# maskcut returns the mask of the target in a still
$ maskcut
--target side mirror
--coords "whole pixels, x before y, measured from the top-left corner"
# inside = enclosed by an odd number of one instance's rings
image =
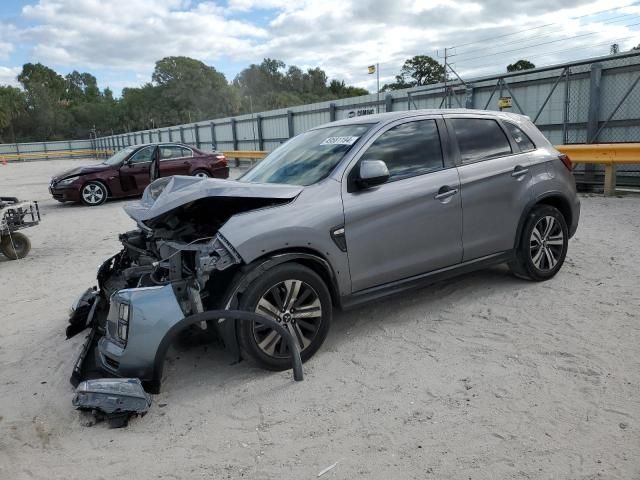
[[[361,188],[368,188],[382,184],[386,182],[391,177],[385,162],[381,160],[365,160],[360,163],[359,172],[357,183]]]

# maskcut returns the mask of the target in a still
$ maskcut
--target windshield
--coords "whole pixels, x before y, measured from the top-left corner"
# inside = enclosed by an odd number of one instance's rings
[[[275,150],[242,177],[239,181],[259,183],[275,183],[305,186],[316,183],[328,176],[335,167],[358,140],[373,124],[354,124],[349,125],[329,127],[308,131],[293,138]]]
[[[107,159],[101,163],[107,164],[113,166],[117,165],[120,163],[129,155],[134,151],[136,147],[128,147],[119,151],[112,156]]]

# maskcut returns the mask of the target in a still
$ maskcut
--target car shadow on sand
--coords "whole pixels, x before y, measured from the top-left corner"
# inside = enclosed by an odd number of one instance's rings
[[[424,322],[437,323],[438,309],[461,301],[472,302],[469,298],[488,292],[504,292],[504,296],[512,296],[535,284],[512,277],[506,266],[500,265],[390,296],[344,312],[335,310],[331,329],[328,337],[319,351],[309,362],[305,363],[306,368],[322,369],[322,357],[348,348],[349,342],[357,341],[357,337],[378,336],[381,322],[386,322],[393,329],[412,328],[420,317],[424,318]],[[231,387],[240,387],[245,383],[268,378],[273,381],[283,374],[264,370],[247,361],[234,363],[219,340],[212,335],[201,331],[182,334],[171,347],[166,358],[162,392],[170,392],[176,389],[205,384],[210,388]],[[293,377],[290,369],[282,380],[275,381],[279,385]],[[430,318],[424,317],[427,311]]]

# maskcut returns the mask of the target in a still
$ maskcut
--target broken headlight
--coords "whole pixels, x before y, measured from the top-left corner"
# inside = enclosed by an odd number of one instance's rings
[[[164,190],[171,179],[171,177],[164,177],[158,179],[153,182],[147,187],[148,193],[152,200],[156,200]]]
[[[127,340],[128,334],[130,309],[130,305],[126,303],[120,303],[118,307],[117,330],[117,336],[125,345]]]

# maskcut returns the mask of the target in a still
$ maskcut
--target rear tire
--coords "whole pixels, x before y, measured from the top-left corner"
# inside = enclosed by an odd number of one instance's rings
[[[538,205],[530,212],[524,225],[520,241],[516,251],[516,258],[508,264],[513,274],[521,278],[536,281],[545,281],[555,276],[562,266],[566,257],[568,242],[568,228],[564,216],[554,207],[547,205]]]
[[[272,318],[280,323],[291,332],[300,349],[303,362],[312,357],[321,346],[328,333],[332,317],[332,303],[329,291],[323,280],[311,269],[295,263],[287,263],[271,268],[251,283],[241,297],[239,309],[250,311]],[[238,338],[243,357],[253,361],[263,368],[279,371],[291,368],[290,353],[285,341],[274,330],[256,322],[243,322],[238,324]]]
[[[193,171],[191,175],[196,177],[203,178],[210,178],[211,176],[208,171],[207,171],[203,169],[198,169],[194,171]]]
[[[5,256],[11,260],[14,260],[24,258],[29,252],[31,248],[31,243],[27,236],[19,232],[15,232],[10,234],[12,236],[6,235],[2,236],[0,243],[0,249]]]

